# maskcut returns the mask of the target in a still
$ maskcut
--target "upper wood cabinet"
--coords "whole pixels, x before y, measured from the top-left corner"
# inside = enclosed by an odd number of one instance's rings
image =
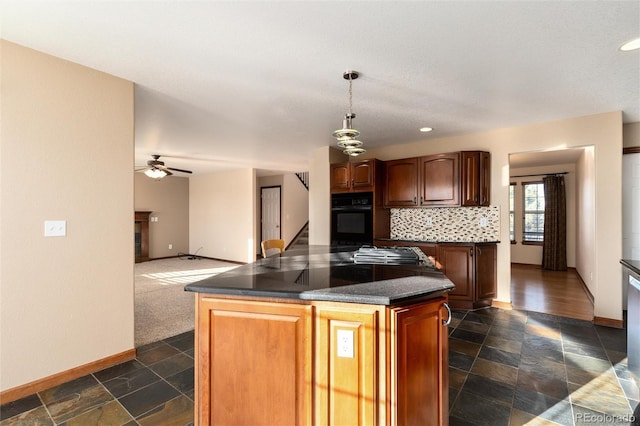
[[[459,164],[460,160],[460,153],[454,153],[440,154],[421,157],[387,161],[385,168],[384,207],[405,207],[450,206],[460,205],[460,192],[459,188],[460,178]]]
[[[478,151],[464,151],[413,158],[385,161],[384,207],[440,207],[463,206],[488,206],[490,202],[490,153]]]
[[[433,155],[422,157],[420,159],[419,187],[420,193],[419,206],[455,206],[460,204],[460,173],[459,169],[460,153],[452,153]]]
[[[490,206],[490,188],[491,180],[490,153],[481,151],[465,151],[461,153],[462,162],[461,183],[461,206]]]
[[[330,169],[330,188],[332,193],[349,192],[355,192],[374,191],[376,170],[378,160],[371,159],[355,162],[351,162],[331,164]]]
[[[407,158],[409,159],[394,160],[385,162],[385,182],[383,198],[385,207],[406,207],[417,206],[418,182],[418,158]]]

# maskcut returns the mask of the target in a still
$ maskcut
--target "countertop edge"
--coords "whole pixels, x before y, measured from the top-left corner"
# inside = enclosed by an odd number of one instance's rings
[[[640,275],[640,260],[621,259],[620,262],[622,265],[639,275]]]

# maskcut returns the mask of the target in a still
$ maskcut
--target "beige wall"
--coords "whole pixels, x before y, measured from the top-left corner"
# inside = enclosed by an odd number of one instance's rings
[[[623,126],[623,145],[625,148],[632,147],[640,147],[640,121],[635,123],[628,123]]]
[[[567,249],[567,266],[576,268],[576,167],[574,163],[539,167],[517,168],[510,168],[510,176],[516,176],[536,174],[568,172],[565,176],[567,231],[566,239]],[[542,265],[542,245],[522,245],[523,224],[522,219],[523,203],[522,182],[542,181],[543,176],[528,177],[511,178],[510,182],[516,183],[515,190],[515,236],[516,244],[511,244],[511,263]]]
[[[134,113],[133,83],[7,42],[1,41],[1,106],[2,114],[0,172],[1,257],[0,282],[0,390],[7,390],[100,359],[132,349],[134,345],[133,302],[133,186]],[[44,220],[67,220],[66,237],[44,237]]]
[[[446,138],[434,139],[407,144],[368,149],[363,158],[377,158],[384,160],[463,150],[486,150],[492,153],[492,185],[491,190],[492,204],[501,207],[501,242],[498,247],[498,300],[510,302],[510,251],[508,218],[509,154],[589,146],[594,146],[594,207],[595,212],[593,257],[576,260],[578,270],[582,276],[594,277],[590,285],[595,298],[595,316],[613,319],[622,319],[622,294],[619,276],[621,249],[621,184],[622,112],[617,111],[606,113],[551,122]],[[310,235],[313,241],[329,241],[329,203],[323,204],[316,200],[329,199],[328,161],[327,147],[315,151],[311,164],[312,169],[324,177],[319,183],[312,181],[312,200],[310,216]],[[584,241],[577,236],[577,245]],[[585,251],[580,246],[576,252]]]
[[[256,189],[256,178],[254,169],[242,169],[201,176],[190,177],[189,188],[189,240],[191,253],[213,258],[241,262],[251,262],[255,260],[255,246],[256,236],[255,225],[256,209],[255,205]]]
[[[597,256],[596,219],[598,212],[596,193],[596,163],[594,147],[586,147],[576,164],[576,179],[578,187],[576,201],[576,224],[578,231],[576,237],[577,254],[576,259],[576,268],[591,293],[595,298],[597,288],[593,279]],[[610,280],[617,268],[613,268],[606,278]],[[614,281],[608,284],[613,285]],[[607,297],[602,295],[599,297]]]
[[[136,211],[152,211],[150,216],[158,219],[149,223],[149,258],[169,257],[189,253],[189,178],[176,176],[170,176],[158,180],[152,179],[141,173],[135,173],[135,181],[134,194]],[[172,248],[168,249],[171,243]]]

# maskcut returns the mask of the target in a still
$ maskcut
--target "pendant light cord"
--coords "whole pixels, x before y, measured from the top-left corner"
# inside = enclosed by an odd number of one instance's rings
[[[348,111],[350,118],[352,115],[352,79],[350,74],[349,76],[349,87],[348,91],[349,97],[349,104]]]

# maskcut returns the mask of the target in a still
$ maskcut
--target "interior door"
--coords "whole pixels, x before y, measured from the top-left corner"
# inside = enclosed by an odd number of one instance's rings
[[[265,187],[261,188],[261,240],[278,239],[282,238],[281,233],[281,189],[280,185],[275,187]]]

